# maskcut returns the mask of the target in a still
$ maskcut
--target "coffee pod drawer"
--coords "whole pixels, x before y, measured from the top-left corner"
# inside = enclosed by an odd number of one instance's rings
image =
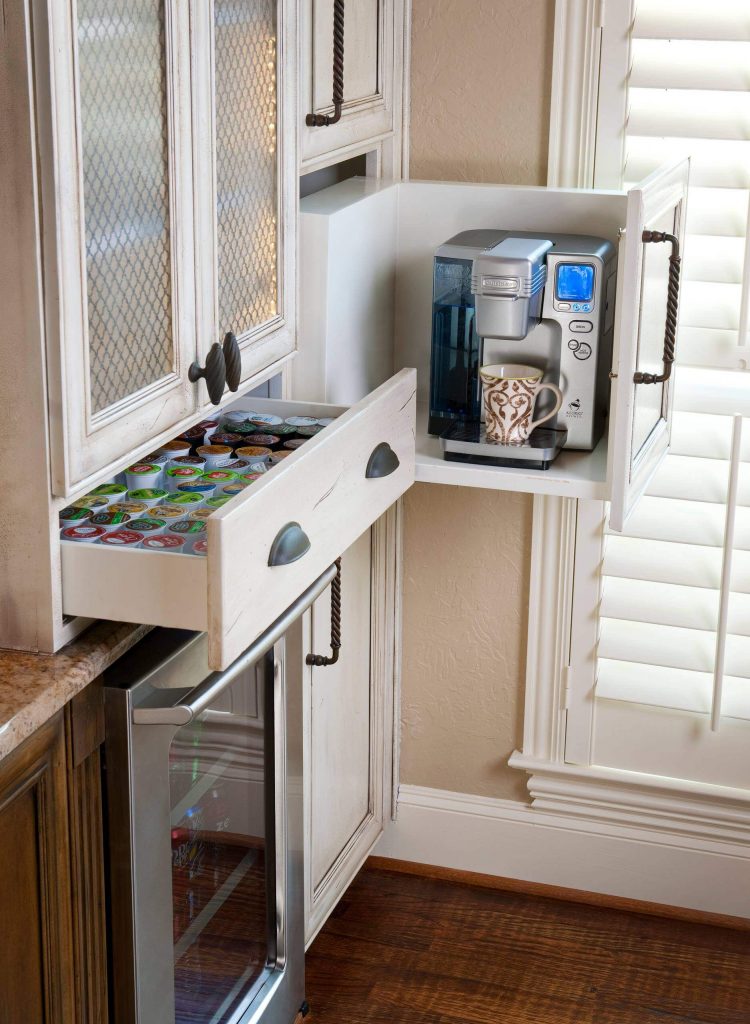
[[[208,518],[206,556],[66,542],[61,544],[63,607],[65,614],[208,631],[210,667],[222,671],[308,587],[357,537],[380,517],[415,481],[416,370],[403,370],[349,409],[264,400],[262,409],[284,415],[336,416],[325,428]],[[237,404],[259,405],[258,401],[247,399]]]

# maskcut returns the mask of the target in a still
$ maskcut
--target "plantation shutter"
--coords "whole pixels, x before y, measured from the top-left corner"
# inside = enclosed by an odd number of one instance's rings
[[[625,143],[624,181],[627,186],[681,155],[692,157],[678,340],[672,448],[622,534],[609,533],[605,540],[596,698],[697,713],[716,729],[722,718],[750,720],[750,353],[748,333],[750,302],[750,8],[749,0],[638,0],[632,34]]]

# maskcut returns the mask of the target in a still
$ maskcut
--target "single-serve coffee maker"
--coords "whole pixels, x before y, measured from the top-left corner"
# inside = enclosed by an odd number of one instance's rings
[[[434,258],[429,433],[440,436],[445,459],[543,469],[547,469],[562,448],[592,450],[604,432],[609,400],[616,274],[616,251],[608,240],[591,236],[489,229],[463,231],[438,248]],[[491,365],[519,364],[542,371],[542,381],[556,385],[563,392],[561,409],[520,444],[501,444],[486,437],[480,368]],[[537,397],[534,420],[542,418],[555,406],[548,388]]]

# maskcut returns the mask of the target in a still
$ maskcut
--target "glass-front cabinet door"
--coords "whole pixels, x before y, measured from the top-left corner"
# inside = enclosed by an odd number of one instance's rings
[[[194,109],[196,148],[197,241],[199,270],[198,302],[200,343],[205,350],[231,332],[239,343],[243,383],[283,361],[294,350],[295,290],[293,278],[296,230],[296,66],[293,4],[285,0],[208,0],[194,7]]]
[[[188,5],[172,0],[48,0],[48,53],[39,65],[49,77],[40,91],[40,104],[49,99],[50,131],[40,133],[45,188],[43,199],[53,485],[55,492],[68,495],[109,464],[188,417],[197,409],[198,391],[187,379],[187,369],[196,354],[190,95],[190,30]]]

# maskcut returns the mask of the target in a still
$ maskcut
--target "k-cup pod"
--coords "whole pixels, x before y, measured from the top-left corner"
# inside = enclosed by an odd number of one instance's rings
[[[315,425],[307,426],[303,426],[295,428],[295,432],[298,437],[304,439],[308,439],[314,436],[324,429],[323,425],[317,422]]]
[[[141,533],[134,531],[128,528],[113,531],[100,538],[99,543],[108,546],[134,548],[140,547],[143,539]]]
[[[209,470],[225,466],[233,456],[234,452],[231,446],[217,444],[213,444],[200,446],[196,451],[197,455],[205,459],[206,464],[205,469]]]
[[[92,494],[88,494],[71,502],[71,507],[82,508],[88,508],[93,513],[107,511],[111,506],[110,501],[105,497],[99,497]]]
[[[254,412],[247,418],[253,423],[265,428],[272,428],[283,423],[283,418],[273,414],[267,414]]]
[[[310,427],[318,425],[318,421],[315,417],[299,416],[293,416],[291,417],[287,417],[284,422],[288,425],[295,428],[304,427]]]
[[[166,534],[142,537],[142,548],[151,551],[158,551],[170,553],[179,553],[183,552],[185,544],[184,538]]]
[[[140,488],[135,490],[127,492],[127,500],[133,502],[145,504],[149,510],[163,501],[168,497],[169,492],[162,488]]]
[[[111,504],[107,511],[114,512],[122,512],[134,518],[141,516],[148,511],[148,506],[143,502],[125,501]]]
[[[182,505],[164,502],[155,508],[154,513],[155,518],[164,519],[168,523],[180,520],[185,518],[189,511]]]
[[[191,445],[186,441],[178,439],[174,439],[165,443],[160,447],[159,452],[166,455],[171,459],[180,456],[186,456],[191,454]]]
[[[128,490],[157,487],[160,482],[162,474],[162,467],[158,465],[150,463],[136,463],[126,469],[125,473]]]
[[[204,521],[218,509],[211,507],[207,507],[206,503],[203,507],[189,511],[185,518],[190,522],[199,521]]]
[[[67,506],[59,511],[59,524],[61,529],[75,525],[79,525],[88,520],[92,517],[94,513],[90,508],[84,507]]]
[[[283,461],[286,458],[294,454],[293,451],[286,450],[272,452],[269,462],[272,466],[277,465]]]
[[[204,443],[205,431],[199,424],[188,429],[178,436],[177,440],[187,442],[193,450]]]
[[[233,432],[217,431],[212,438],[212,445],[226,446],[233,450],[244,443],[243,437],[239,434]]]
[[[258,425],[250,422],[245,422],[229,425],[225,425],[225,429],[234,434],[240,436],[244,440],[245,437],[258,431]]]
[[[202,507],[205,498],[200,494],[185,492],[178,492],[171,495],[170,504],[184,508],[186,515],[189,510]]]
[[[256,433],[250,435],[245,438],[246,446],[255,446],[264,447],[273,450],[281,446],[281,438],[277,435],[269,433]]]
[[[202,475],[202,470],[198,468],[190,466],[178,466],[168,468],[166,472],[165,481],[168,489],[173,492],[177,490],[178,486],[183,483],[194,481],[200,479]]]
[[[246,459],[238,459],[229,464],[228,468],[242,477],[248,474],[259,475],[267,470],[267,464],[265,461]]]
[[[336,417],[319,417],[316,421],[321,428],[325,428],[331,424],[335,421]]]
[[[144,536],[148,535],[151,536],[163,533],[167,527],[167,520],[163,518],[154,516],[153,518],[149,516],[131,520],[128,524],[127,529],[135,532]]]
[[[224,496],[231,498],[242,492],[249,484],[246,477],[242,479],[226,485],[222,488],[221,493]]]
[[[109,504],[122,500],[127,490],[126,486],[115,483],[107,483],[94,488],[90,493],[93,497],[102,498]]]
[[[305,443],[307,439],[303,438],[297,438],[284,442],[284,449],[294,451],[301,447]]]
[[[253,483],[262,477],[264,473],[249,473],[242,477],[242,482],[244,482],[248,485]]]
[[[103,528],[107,533],[122,528],[131,521],[132,517],[126,513],[114,511],[110,510],[93,515],[89,521],[92,525]]]
[[[206,511],[216,511],[231,500],[230,496],[224,495],[219,495],[208,499],[205,503]]]
[[[222,425],[222,429],[226,429],[231,430],[234,426],[248,423],[253,413],[248,410],[237,409],[233,410],[226,410],[221,415],[220,421]]]
[[[245,446],[237,449],[237,457],[248,462],[268,462],[272,453],[270,448],[266,447],[253,445],[254,446]]]
[[[208,543],[206,539],[200,539],[194,542],[191,553],[194,555],[203,556],[207,556],[208,547]]]
[[[204,444],[209,444],[212,437],[219,427],[219,422],[216,420],[203,420],[198,425],[204,432]]]
[[[169,461],[169,468],[175,468],[185,466],[203,471],[206,465],[206,460],[199,456],[193,454],[188,456],[179,456]]]
[[[160,479],[157,484],[157,486],[162,487],[164,486],[164,473],[170,461],[170,456],[163,452],[159,451],[144,457],[143,462],[159,466],[162,472]]]
[[[107,531],[101,527],[92,525],[90,519],[86,523],[79,525],[75,525],[65,528],[61,533],[62,540],[73,541],[83,543],[93,543],[98,541],[103,537],[107,535]]]
[[[178,485],[177,493],[192,493],[200,495],[206,500],[215,494],[217,485],[216,482],[208,480],[206,477],[201,477],[195,480]]]
[[[238,476],[233,470],[226,468],[207,471],[200,480],[214,484],[214,486],[219,487],[238,480]]]
[[[198,519],[192,520],[187,519],[170,525],[167,530],[166,536],[177,536],[183,539],[185,543],[184,552],[188,553],[192,551],[192,547],[196,540],[206,539],[206,521]]]
[[[281,441],[285,441],[299,435],[297,430],[298,429],[286,423],[282,423],[273,427],[272,433],[280,438]]]

